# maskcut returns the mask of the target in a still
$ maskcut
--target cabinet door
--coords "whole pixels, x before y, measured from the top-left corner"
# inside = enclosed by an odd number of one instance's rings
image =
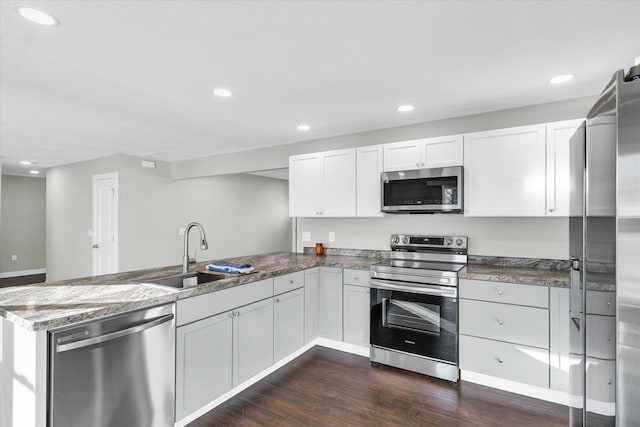
[[[550,388],[557,390],[569,392],[569,369],[570,365],[569,354],[570,303],[569,290],[560,288],[550,288],[550,301],[549,306],[550,314]]]
[[[317,153],[308,155],[292,156],[289,159],[289,217],[302,217],[317,216],[321,210],[322,165],[321,154]]]
[[[463,166],[463,135],[452,135],[452,136],[424,139],[423,154],[422,156],[425,160],[424,167],[431,168],[457,166]]]
[[[468,134],[464,136],[464,205],[465,216],[484,216],[489,217],[512,216],[544,216],[545,212],[545,125],[537,125]]]
[[[327,152],[323,153],[322,161],[323,167],[323,184],[322,193],[323,205],[319,215],[326,216],[347,217],[356,215],[356,158],[355,149],[349,149]]]
[[[304,289],[300,288],[274,297],[274,360],[277,361],[299,349],[304,345]]]
[[[222,314],[207,318],[176,329],[176,421],[181,419],[223,394],[232,388],[232,323],[231,312]]]
[[[412,140],[385,144],[383,145],[384,171],[392,171],[417,169],[421,167],[422,157],[422,150],[423,140]]]
[[[318,331],[319,313],[318,309],[319,287],[319,267],[305,270],[305,283],[304,287],[305,291],[304,295],[305,303],[305,343],[307,343],[318,336]]]
[[[567,121],[551,123],[546,125],[546,216],[569,216],[570,171],[569,158],[569,140],[583,120],[571,120]]]
[[[369,332],[370,326],[370,292],[369,288],[358,286],[348,285],[344,285],[343,293],[344,313],[343,317],[344,321],[344,341],[351,343],[365,346],[369,346],[370,342]]]
[[[234,311],[233,324],[233,381],[234,387],[273,364],[273,299],[269,298],[240,308]]]
[[[320,267],[319,286],[319,298],[318,302],[319,312],[319,335],[323,337],[342,341],[342,315],[343,313],[342,300],[343,295],[342,290],[342,269],[338,268]]]
[[[380,175],[383,170],[383,150],[381,145],[365,147],[356,149],[357,164],[356,168],[357,174],[357,188],[356,195],[357,201],[356,212],[356,216],[369,217],[384,216],[381,212],[381,182]]]

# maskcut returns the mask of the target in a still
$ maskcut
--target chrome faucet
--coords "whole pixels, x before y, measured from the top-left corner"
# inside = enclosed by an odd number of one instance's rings
[[[200,247],[204,250],[208,249],[208,244],[206,239],[205,232],[201,224],[197,222],[192,222],[187,225],[185,230],[184,237],[184,243],[183,266],[183,274],[188,272],[189,256],[189,239],[188,239],[191,228],[196,227],[199,229],[201,242]]]

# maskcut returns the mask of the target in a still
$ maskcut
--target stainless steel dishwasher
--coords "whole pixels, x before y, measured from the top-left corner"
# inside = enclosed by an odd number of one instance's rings
[[[147,309],[134,311],[98,320],[52,330],[49,334],[49,360],[48,427],[126,427],[165,427],[174,425],[175,364],[175,304],[168,304]]]

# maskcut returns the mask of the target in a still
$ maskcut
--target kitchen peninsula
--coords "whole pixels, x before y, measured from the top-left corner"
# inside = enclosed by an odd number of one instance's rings
[[[364,338],[355,339],[350,337],[368,334],[368,312],[358,309],[343,297],[343,287],[360,286],[367,291],[369,266],[389,255],[384,251],[370,251],[327,249],[327,255],[319,256],[309,253],[280,252],[232,258],[226,261],[237,263],[252,263],[256,271],[248,275],[236,276],[192,287],[177,289],[153,284],[155,279],[180,273],[180,266],[173,266],[4,289],[0,291],[0,306],[2,329],[2,375],[3,405],[12,405],[12,410],[2,410],[5,415],[21,416],[19,425],[44,425],[47,393],[47,331],[55,328],[176,301],[178,305],[178,334],[213,313],[212,301],[219,301],[225,291],[244,288],[255,295],[237,305],[242,306],[256,298],[269,300],[272,307],[286,295],[301,292],[303,300],[304,340],[278,354],[277,350],[269,351],[268,368],[259,371],[270,372],[316,344],[327,345],[366,355],[368,343]],[[547,293],[547,288],[567,291],[568,275],[562,262],[551,261],[551,265],[522,259],[470,257],[472,263],[459,274],[468,286],[490,282],[510,282],[515,286],[534,286]],[[205,401],[189,402],[176,410],[177,426],[213,401],[223,393],[204,394]],[[309,317],[315,310],[316,316],[334,316],[325,322],[325,331],[316,321],[316,332],[308,332],[314,321]],[[249,371],[249,377],[239,374],[232,386],[261,379],[260,373]],[[367,330],[349,334],[346,329],[353,326],[352,318],[356,318],[356,328],[366,325]],[[196,315],[203,306],[197,301],[206,301],[204,309],[210,308],[211,314]],[[204,269],[208,261],[195,264],[191,269]],[[332,298],[332,304],[323,308],[323,299]],[[236,306],[219,308],[223,312]],[[200,300],[210,294],[214,299]],[[12,425],[5,417],[3,425]],[[369,294],[364,292],[362,298],[367,299]]]

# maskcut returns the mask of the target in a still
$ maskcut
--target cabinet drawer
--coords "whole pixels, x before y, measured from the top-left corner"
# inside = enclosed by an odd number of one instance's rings
[[[369,287],[369,283],[370,275],[369,270],[345,269],[343,271],[343,283],[349,285],[353,285],[360,286]]]
[[[616,315],[616,302],[615,300],[616,296],[615,292],[591,291],[587,291],[587,313],[592,314],[614,316]]]
[[[587,337],[587,356],[602,359],[616,359],[616,317],[593,315],[587,314],[587,325],[586,329]]]
[[[616,376],[615,361],[607,361],[596,359],[587,358],[587,410],[599,413],[608,412],[599,406],[603,403],[611,403],[615,402],[615,384]],[[595,404],[596,407],[590,407]]]
[[[480,337],[544,348],[549,348],[549,317],[548,310],[544,309],[461,299],[459,303],[460,317],[460,333]]]
[[[249,304],[273,296],[273,279],[267,279],[246,284],[177,301],[177,314],[176,325],[179,326],[217,314],[228,310]]]
[[[459,338],[460,368],[471,371],[541,387],[549,388],[549,354],[547,350],[485,339],[461,335]]]
[[[467,279],[460,279],[459,294],[461,298],[471,299],[521,305],[544,308],[548,308],[548,288],[544,286],[527,285],[501,282],[487,281]]]
[[[276,295],[296,289],[304,286],[304,271],[296,271],[298,272],[290,273],[285,275],[279,276],[274,278],[274,295]]]

